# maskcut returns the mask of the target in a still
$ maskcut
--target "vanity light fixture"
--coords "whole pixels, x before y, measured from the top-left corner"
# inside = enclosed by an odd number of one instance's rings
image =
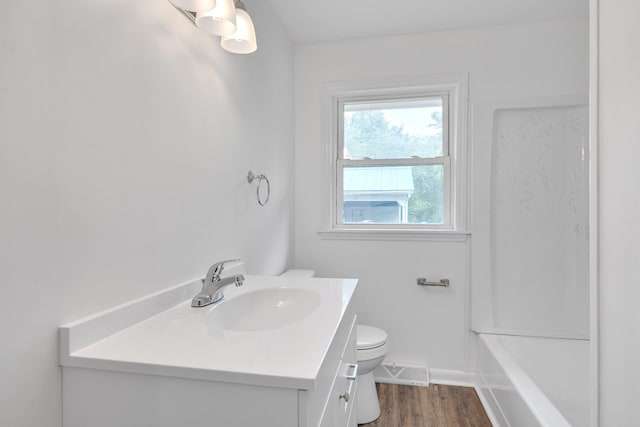
[[[236,31],[236,10],[233,0],[216,0],[215,8],[205,11],[197,12],[195,20],[196,25],[201,29],[215,35],[222,36],[231,34]]]
[[[188,18],[198,27],[202,30],[221,37],[221,44],[222,48],[232,53],[247,54],[255,52],[257,48],[255,29],[251,18],[247,12],[244,3],[240,0],[169,0],[182,14]]]
[[[237,30],[232,34],[222,36],[221,41],[222,48],[230,52],[238,54],[247,54],[255,52],[257,49],[257,44],[254,26],[250,16],[246,11],[244,4],[241,0],[235,0],[236,12],[236,20]]]

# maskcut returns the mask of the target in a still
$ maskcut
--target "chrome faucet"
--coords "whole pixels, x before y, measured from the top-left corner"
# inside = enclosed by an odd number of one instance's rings
[[[215,263],[210,267],[205,279],[202,280],[203,287],[199,294],[194,297],[191,304],[192,307],[203,307],[217,302],[224,298],[223,288],[231,284],[235,284],[235,286],[242,286],[245,279],[243,275],[239,274],[223,278],[220,277],[226,263],[233,262],[238,262],[241,260],[235,259],[231,260],[227,260]]]

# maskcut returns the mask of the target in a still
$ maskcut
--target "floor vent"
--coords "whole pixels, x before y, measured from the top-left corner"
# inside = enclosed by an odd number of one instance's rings
[[[386,361],[374,371],[375,382],[397,384],[419,386],[429,386],[429,369],[425,366],[410,365]]]

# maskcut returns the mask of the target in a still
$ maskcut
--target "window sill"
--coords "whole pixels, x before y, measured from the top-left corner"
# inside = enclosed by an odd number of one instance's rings
[[[438,230],[428,230],[388,229],[322,229],[318,233],[321,239],[330,240],[358,240],[381,241],[422,241],[445,242],[466,242],[471,234],[470,232],[466,231]]]

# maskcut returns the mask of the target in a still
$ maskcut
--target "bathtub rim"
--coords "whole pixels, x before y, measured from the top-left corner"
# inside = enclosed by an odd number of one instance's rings
[[[482,343],[496,360],[503,370],[520,397],[531,413],[536,419],[541,426],[550,427],[571,427],[571,424],[528,375],[524,369],[516,362],[512,356],[504,347],[500,341],[500,337],[505,335],[481,333],[477,333]],[[483,374],[481,369],[477,369],[479,378],[490,393],[490,396],[484,396],[485,399],[491,399],[497,408],[501,419],[507,420],[500,406]],[[509,425],[508,420],[505,424]]]

